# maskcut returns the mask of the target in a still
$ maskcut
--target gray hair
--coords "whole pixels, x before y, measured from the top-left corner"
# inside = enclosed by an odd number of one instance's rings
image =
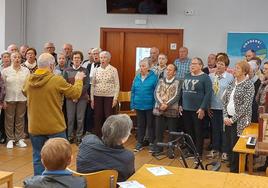
[[[107,51],[101,51],[99,55],[100,56],[103,54],[107,56],[110,61],[111,57],[111,53]]]
[[[98,51],[99,53],[103,51],[102,50],[101,48],[94,48],[90,51],[94,52],[92,51]]]
[[[49,66],[55,64],[55,59],[51,54],[47,53],[42,53],[39,57],[37,61],[38,68],[46,68],[51,67]]]
[[[150,68],[149,58],[147,57],[143,58],[141,61],[140,59],[139,66],[141,66],[141,64],[145,63],[147,68]]]
[[[7,47],[7,51],[10,53],[12,53],[12,50],[19,51],[17,45],[15,44],[11,44]]]
[[[115,115],[112,115],[107,118],[103,125],[102,130],[102,139],[105,145],[109,146],[110,147],[114,147],[121,144],[122,140],[123,139],[130,135],[131,130],[133,126],[133,125],[132,121],[128,115],[124,114],[119,114]]]
[[[48,47],[49,46],[54,47],[55,49],[55,47],[54,43],[50,42],[48,42],[44,44],[44,48]]]
[[[11,55],[12,54],[7,51],[5,51],[1,54],[1,58],[3,58],[3,56],[7,54],[7,56],[8,54],[10,58]]]

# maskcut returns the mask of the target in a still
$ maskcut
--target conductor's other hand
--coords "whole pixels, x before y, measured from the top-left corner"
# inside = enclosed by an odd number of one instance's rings
[[[85,78],[86,76],[84,72],[77,72],[75,76],[75,80],[83,80],[84,76]]]

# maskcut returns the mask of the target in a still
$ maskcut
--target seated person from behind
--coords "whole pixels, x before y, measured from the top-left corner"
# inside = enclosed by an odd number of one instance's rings
[[[93,134],[85,136],[82,140],[82,142],[79,147],[79,151],[77,157],[77,171],[81,173],[88,173],[95,172],[103,170],[118,170],[118,181],[124,181],[128,179],[135,171],[134,166],[134,155],[131,151],[124,149],[123,145],[127,140],[130,134],[132,127],[132,122],[129,116],[125,114],[119,114],[117,115],[113,115],[108,117],[104,123],[102,129],[102,139]]]
[[[72,187],[79,188],[86,188],[87,184],[85,179],[81,177],[74,177],[70,171],[66,170],[66,167],[71,163],[72,155],[72,151],[71,146],[67,140],[63,138],[51,138],[46,142],[41,151],[41,160],[44,166],[45,166],[45,170],[41,176],[34,176],[25,180],[24,182],[24,187],[29,188],[48,188],[46,187],[55,188],[74,188]]]

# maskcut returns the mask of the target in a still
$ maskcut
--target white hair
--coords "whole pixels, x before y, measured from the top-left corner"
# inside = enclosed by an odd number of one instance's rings
[[[147,68],[150,68],[149,58],[147,57],[143,58],[141,61],[140,59],[139,66],[141,66],[141,64],[145,64]]]
[[[93,52],[94,51],[98,51],[98,53],[102,52],[102,49],[100,48],[94,48],[90,51]]]
[[[111,56],[110,52],[106,51],[101,51],[103,52],[100,52],[99,56],[101,56],[103,54],[107,56],[109,60],[110,58],[111,60]]]
[[[42,53],[39,57],[37,61],[38,68],[47,68],[51,66],[49,65],[55,64],[55,59],[51,54],[47,53]]]
[[[122,139],[123,139],[129,136],[132,128],[133,127],[133,123],[131,119],[128,115],[124,114],[119,114],[115,115],[112,115],[107,118],[103,125],[102,130],[102,139],[105,144],[110,147],[114,147],[120,144],[121,144]]]
[[[256,60],[250,60],[248,63],[253,71],[254,73],[258,70],[258,66]]]

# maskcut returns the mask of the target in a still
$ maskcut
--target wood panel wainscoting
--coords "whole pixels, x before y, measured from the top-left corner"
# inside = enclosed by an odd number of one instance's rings
[[[142,47],[149,48],[154,46],[160,49],[160,53],[165,53],[168,57],[168,63],[173,63],[178,55],[178,50],[183,44],[183,29],[151,29],[111,28],[100,28],[100,47],[104,50],[110,51],[112,55],[111,64],[112,65],[117,68],[120,80],[120,90],[125,91],[129,91],[136,71],[136,47]],[[176,49],[171,49],[171,44],[176,43]]]

